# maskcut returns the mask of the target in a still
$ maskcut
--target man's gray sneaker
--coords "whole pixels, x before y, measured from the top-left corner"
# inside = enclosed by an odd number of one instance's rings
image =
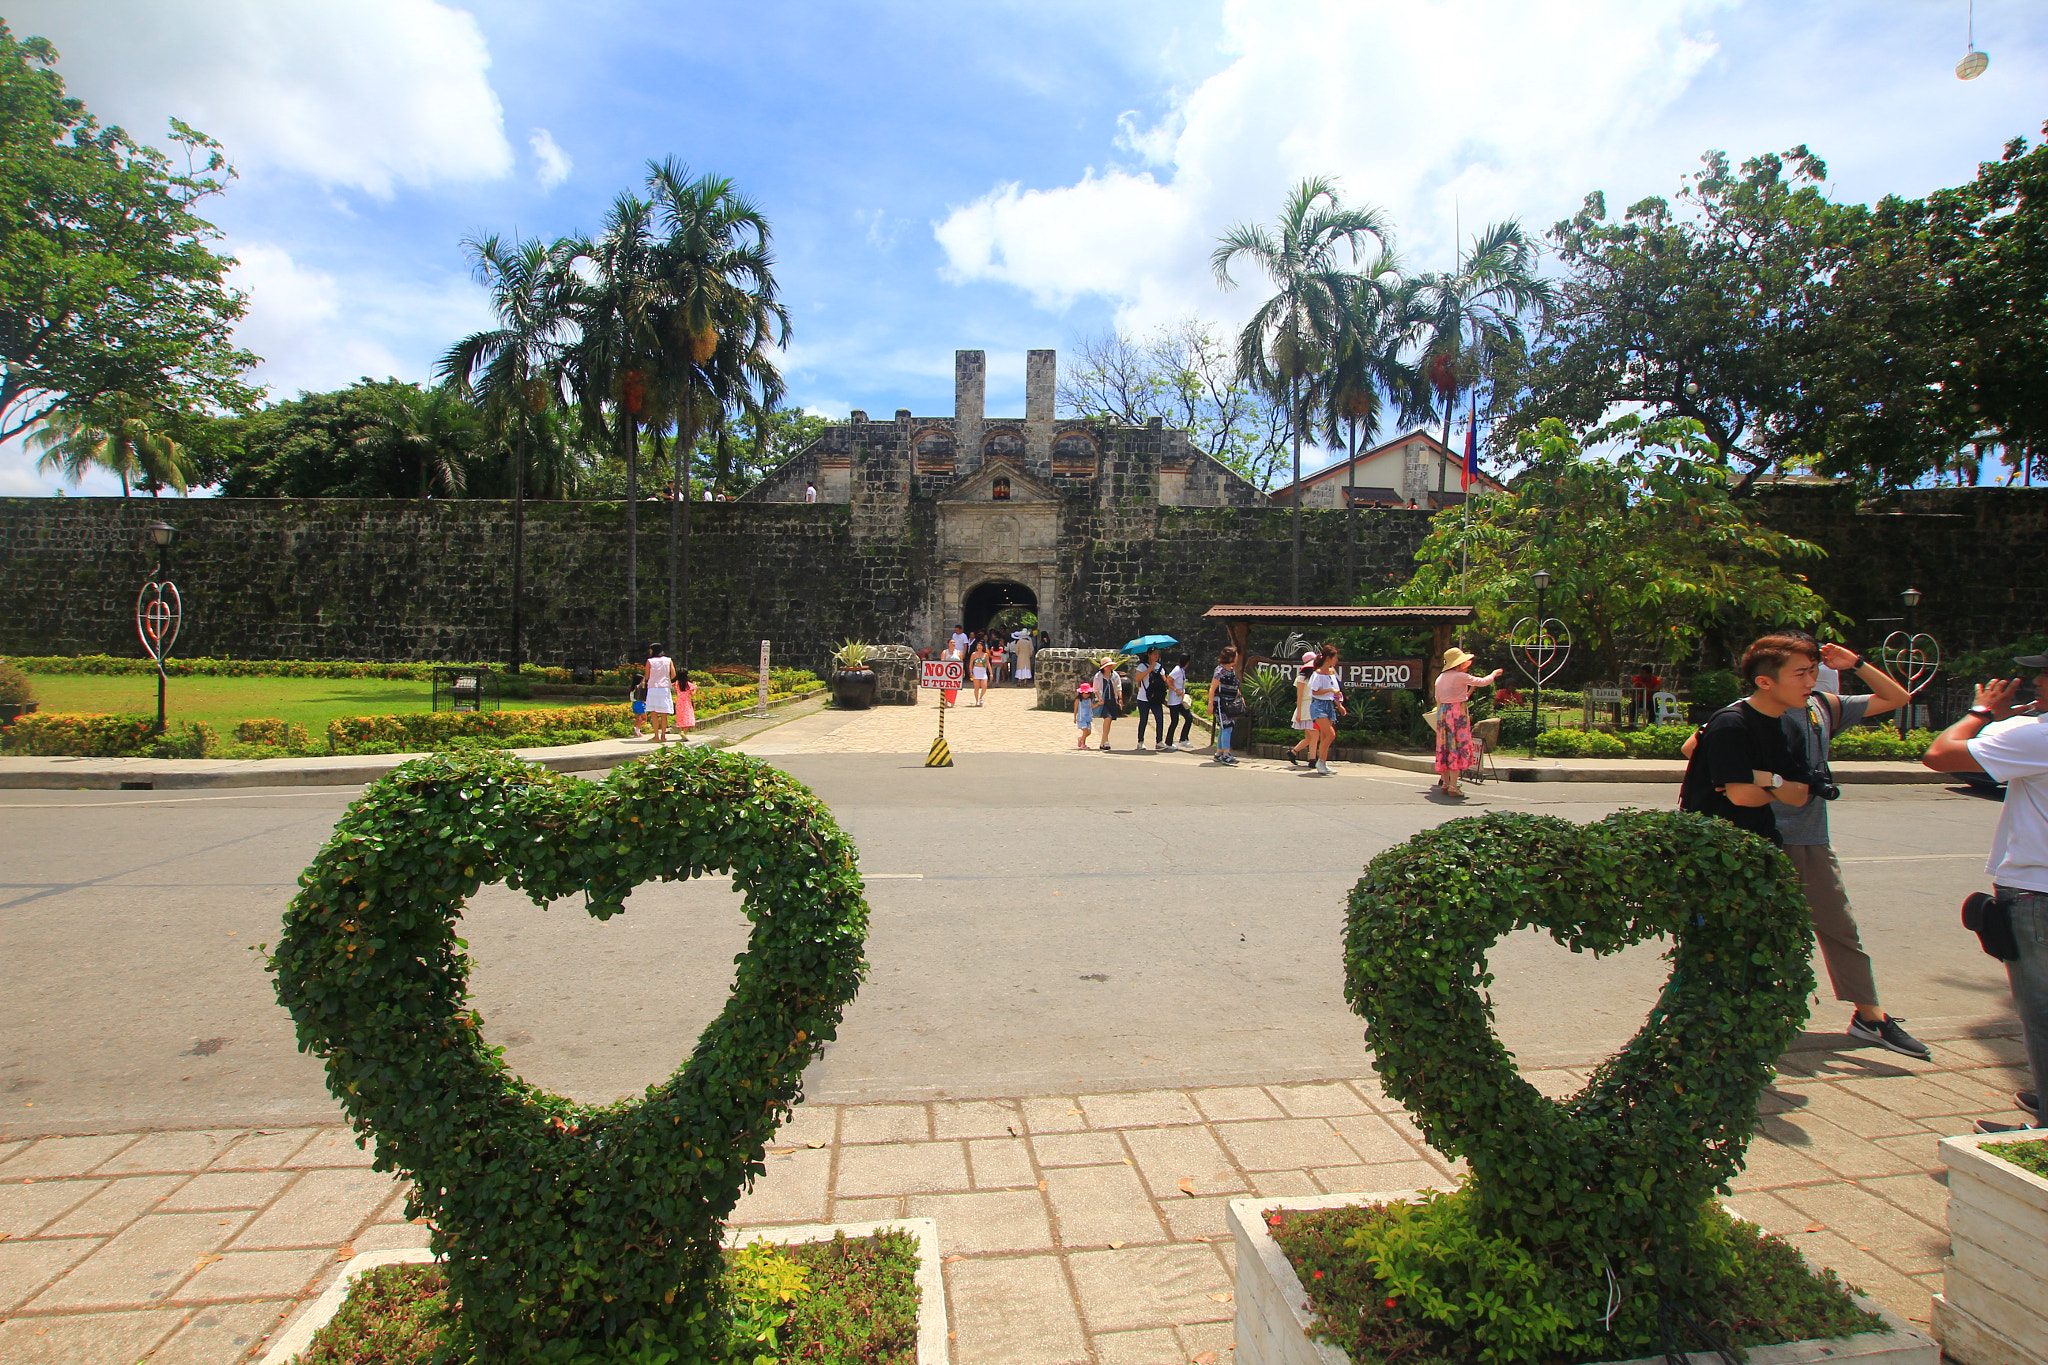
[[[2015,1092],[2014,1099],[2019,1108],[2033,1115],[2037,1123],[2040,1114],[2038,1093],[2031,1091]]]
[[[1977,1134],[1994,1134],[2048,1131],[2041,1129],[2038,1124],[2009,1124],[1981,1119],[1975,1122],[1974,1129]]]
[[[1852,1015],[1852,1020],[1847,1030],[1849,1036],[1863,1042],[1873,1043],[1898,1053],[1922,1060],[1931,1060],[1931,1050],[1901,1027],[1903,1020],[1896,1017],[1888,1017],[1875,1023],[1864,1021],[1860,1015]]]

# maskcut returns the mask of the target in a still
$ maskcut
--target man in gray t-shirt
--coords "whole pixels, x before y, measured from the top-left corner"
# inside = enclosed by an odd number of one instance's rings
[[[1837,860],[1829,844],[1828,804],[1817,797],[1798,807],[1774,801],[1770,804],[1785,851],[1798,873],[1835,997],[1856,1006],[1847,1032],[1854,1038],[1925,1060],[1931,1053],[1880,1006],[1871,960],[1860,944],[1860,932],[1850,907]],[[1886,672],[1838,644],[1821,644],[1821,664],[1846,674],[1852,671],[1872,689],[1871,695],[1850,697],[1815,690],[1804,709],[1789,709],[1782,718],[1792,753],[1804,756],[1816,787],[1827,769],[1832,736],[1868,717],[1891,711],[1908,700],[1904,688]]]

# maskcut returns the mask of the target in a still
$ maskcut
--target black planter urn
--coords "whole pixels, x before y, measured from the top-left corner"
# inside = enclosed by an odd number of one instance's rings
[[[34,713],[39,709],[39,703],[34,701],[20,703],[0,703],[0,722],[10,722],[24,715]]]
[[[831,681],[835,706],[847,709],[869,709],[874,705],[878,681],[876,673],[870,669],[835,669]]]

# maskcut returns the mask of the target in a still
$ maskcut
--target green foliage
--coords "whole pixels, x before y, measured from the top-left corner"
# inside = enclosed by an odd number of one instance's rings
[[[1250,710],[1250,721],[1255,727],[1287,724],[1294,712],[1296,701],[1296,687],[1294,681],[1280,672],[1255,670],[1247,674],[1241,674],[1240,694]]]
[[[397,1264],[372,1268],[356,1279],[334,1317],[318,1330],[294,1365],[427,1365],[452,1321],[445,1297],[446,1280],[439,1267],[431,1264]]]
[[[1960,656],[1945,665],[1944,672],[1952,679],[1974,683],[1998,677],[2031,676],[2036,670],[2023,670],[2013,661],[2019,657],[2037,656],[2048,652],[2048,635],[2036,635],[2019,639],[2008,644]]]
[[[233,729],[237,742],[244,744],[280,746],[295,749],[303,749],[310,743],[306,727],[298,723],[276,718],[261,718],[239,721]]]
[[[1904,739],[1900,739],[1895,727],[1884,725],[1853,727],[1835,736],[1830,747],[1830,758],[1834,761],[1919,761],[1936,737],[1934,732],[1923,729],[1910,730]]]
[[[1317,1320],[1310,1333],[1345,1350],[1354,1361],[1399,1360],[1405,1365],[1464,1365],[1477,1361],[1537,1361],[1558,1365],[1658,1354],[1664,1345],[1656,1295],[1643,1284],[1616,1279],[1623,1293],[1609,1328],[1602,1325],[1611,1289],[1600,1268],[1537,1253],[1505,1236],[1480,1230],[1471,1191],[1425,1194],[1419,1202],[1270,1214],[1270,1230],[1306,1287]],[[1728,1343],[1747,1347],[1881,1330],[1882,1320],[1859,1309],[1832,1271],[1809,1272],[1796,1249],[1710,1203],[1702,1207],[1689,1230],[1691,1252],[1700,1272],[1683,1309]]]
[[[808,1276],[806,1268],[764,1239],[758,1239],[735,1252],[729,1259],[726,1304],[728,1350],[749,1365],[771,1365],[782,1352],[782,1331],[795,1311],[794,1305],[806,1294]]]
[[[173,658],[165,660],[164,671],[169,676],[360,678],[431,681],[437,669],[460,668],[490,673],[497,665],[486,663],[453,663],[433,661],[386,662],[323,660]],[[155,674],[157,667],[150,659],[101,655],[76,656],[17,656],[13,661],[25,671],[54,674],[123,675]],[[773,668],[770,674],[772,690],[788,690],[817,681],[815,674],[803,669]],[[526,667],[519,679],[568,685],[573,679],[573,671],[565,667]],[[597,684],[626,689],[640,678],[640,667],[599,670],[596,674]],[[740,665],[714,665],[694,671],[730,681],[752,682],[757,670]]]
[[[626,1359],[642,1349],[675,1348],[689,1361],[711,1350],[719,1308],[719,1226],[762,1163],[765,1144],[799,1098],[801,1072],[831,1038],[861,979],[867,913],[853,848],[809,791],[765,763],[675,747],[592,784],[560,777],[498,754],[410,762],[364,792],[303,876],[270,966],[303,1048],[324,1059],[329,1087],[359,1132],[375,1138],[375,1166],[410,1178],[409,1215],[428,1218],[470,1341],[492,1360]],[[727,1004],[676,1074],[638,1099],[588,1107],[523,1083],[482,1039],[482,1019],[467,1000],[468,961],[457,929],[465,900],[499,880],[542,906],[573,896],[598,920],[620,913],[635,886],[729,871],[754,926]]]
[[[1603,758],[1627,756],[1629,747],[1620,737],[1602,731],[1560,727],[1546,730],[1535,738],[1534,750],[1538,756]]]
[[[6,730],[6,751],[15,755],[75,755],[91,757],[122,757],[146,754],[154,737],[154,716],[39,712],[19,717]]]
[[[35,700],[33,687],[27,675],[12,661],[0,657],[0,703],[11,704],[22,704]]]
[[[833,661],[842,669],[855,670],[867,668],[866,660],[874,648],[870,643],[854,640],[845,640],[833,654]]]
[[[1621,737],[1631,757],[1643,759],[1683,759],[1683,744],[1694,732],[1694,727],[1683,725],[1656,726],[1652,725],[1624,733]]]
[[[1816,546],[1771,530],[1754,518],[1752,505],[1731,500],[1725,472],[1696,423],[1683,419],[1646,424],[1630,415],[1579,437],[1554,418],[1516,437],[1516,451],[1529,465],[1510,494],[1473,500],[1458,516],[1438,516],[1417,555],[1418,572],[1396,595],[1409,604],[1474,603],[1482,627],[1505,638],[1536,598],[1531,576],[1540,568],[1552,572],[1545,610],[1567,624],[1602,675],[1621,677],[1624,645],[1665,657],[1687,657],[1704,631],[1728,614],[1812,625],[1824,620],[1828,606],[1789,565],[1822,554]],[[1619,447],[1609,453],[1589,454],[1587,448],[1608,441]]]
[[[246,302],[224,282],[233,259],[209,249],[220,232],[193,211],[197,201],[221,191],[233,175],[214,141],[173,117],[168,134],[196,163],[179,175],[166,154],[94,119],[81,102],[65,95],[54,46],[39,36],[19,40],[0,22],[0,440],[12,438],[56,409],[86,406],[119,394],[149,412],[246,407],[256,395],[237,378],[257,358],[233,345],[232,332]]]
[[[203,721],[179,722],[151,741],[146,751],[148,756],[156,758],[207,758],[219,748],[218,733]]]
[[[1749,689],[1743,685],[1743,681],[1733,670],[1710,670],[1695,676],[1690,691],[1690,697],[1693,703],[1718,709],[1733,703],[1746,695]]]
[[[1978,1150],[2009,1162],[2040,1177],[2048,1178],[2048,1140],[2035,1140],[1987,1144]]]
[[[1676,1292],[1691,1269],[1689,1229],[1703,1200],[1737,1173],[1754,1124],[1755,1099],[1806,1016],[1811,938],[1803,897],[1781,852],[1723,821],[1677,812],[1623,812],[1588,827],[1537,815],[1497,814],[1448,822],[1374,858],[1350,895],[1345,946],[1347,1001],[1366,1020],[1375,1066],[1388,1093],[1412,1112],[1430,1144],[1470,1162],[1479,1231],[1510,1237],[1539,1257],[1561,1255]],[[1492,1028],[1487,955],[1500,936],[1536,926],[1570,949],[1602,956],[1653,937],[1671,937],[1672,975],[1643,1029],[1570,1100],[1553,1103],[1524,1081]]]

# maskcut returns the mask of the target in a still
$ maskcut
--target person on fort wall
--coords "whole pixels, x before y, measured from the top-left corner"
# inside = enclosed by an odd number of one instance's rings
[[[659,743],[667,743],[667,733],[676,711],[674,695],[676,671],[673,661],[665,653],[661,643],[650,643],[647,648],[648,657],[645,665],[646,711],[653,728],[653,741]]]
[[[2007,785],[1987,864],[1995,898],[1985,917],[2004,924],[2011,940],[2005,960],[2010,988],[2021,1025],[2034,1088],[2014,1095],[2015,1104],[2031,1118],[2018,1126],[1987,1119],[1975,1123],[1980,1134],[2040,1130],[2040,1094],[2048,1085],[2048,654],[2017,658],[2019,667],[2035,672],[2032,700],[2021,701],[2022,680],[2001,679],[1978,685],[1971,710],[1935,740],[1921,761],[1937,772],[1982,772]]]
[[[1766,690],[1763,677],[1752,678],[1752,686],[1771,695],[1750,705],[1766,711],[1782,701],[1781,726],[1793,763],[1811,779],[1811,798],[1798,804],[1774,798],[1767,805],[1781,847],[1799,875],[1810,918],[1836,998],[1854,1006],[1847,1032],[1852,1038],[1926,1061],[1931,1052],[1880,1005],[1872,960],[1864,948],[1830,838],[1827,808],[1831,793],[1839,793],[1828,768],[1832,738],[1846,728],[1904,705],[1908,694],[1896,680],[1852,650],[1836,643],[1821,644],[1802,632],[1788,631],[1759,641],[1745,652],[1745,666],[1763,667],[1783,654]],[[1820,675],[1851,673],[1872,688],[1868,695],[1843,695],[1814,687]],[[1685,757],[1693,758],[1709,726],[1702,726],[1684,744]]]
[[[1485,676],[1475,676],[1469,671],[1476,657],[1459,647],[1446,651],[1435,686],[1437,709],[1435,769],[1439,775],[1435,789],[1453,800],[1467,799],[1462,791],[1460,774],[1479,765],[1480,749],[1473,732],[1469,712],[1469,698],[1477,688],[1497,682],[1505,669],[1498,668]]]

